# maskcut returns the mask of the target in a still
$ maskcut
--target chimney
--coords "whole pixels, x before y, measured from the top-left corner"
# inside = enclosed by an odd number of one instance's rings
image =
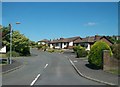
[[[60,38],[60,40],[61,40],[65,38]]]
[[[95,35],[95,40],[96,40],[99,35]]]

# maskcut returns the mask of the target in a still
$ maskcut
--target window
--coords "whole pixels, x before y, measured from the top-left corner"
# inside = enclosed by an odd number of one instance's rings
[[[59,46],[59,43],[56,43],[56,46]]]

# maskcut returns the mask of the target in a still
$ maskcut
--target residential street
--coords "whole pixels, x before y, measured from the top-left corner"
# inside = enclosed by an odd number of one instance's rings
[[[79,76],[77,72],[74,69],[69,61],[65,55],[57,53],[51,53],[39,51],[35,49],[32,49],[31,52],[32,54],[36,54],[30,57],[24,58],[17,58],[18,61],[23,62],[24,66],[19,69],[8,73],[3,75],[2,80],[3,85],[104,85],[97,82],[92,81]]]

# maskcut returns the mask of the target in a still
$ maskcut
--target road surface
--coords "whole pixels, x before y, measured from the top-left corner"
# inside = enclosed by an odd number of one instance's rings
[[[103,84],[86,79],[78,75],[76,71],[74,69],[66,56],[62,54],[56,53],[51,53],[39,51],[36,49],[32,49],[31,52],[32,54],[36,54],[37,55],[25,58],[18,58],[17,60],[24,63],[23,67],[19,69],[3,75],[2,80],[3,85],[105,85]]]

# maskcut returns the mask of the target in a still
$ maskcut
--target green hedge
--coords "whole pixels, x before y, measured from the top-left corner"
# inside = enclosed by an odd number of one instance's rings
[[[73,49],[77,56],[77,58],[84,57],[85,57],[89,54],[88,53],[85,49],[84,47],[80,46],[74,46]]]
[[[20,55],[20,54],[14,51],[11,52],[13,58],[14,57],[19,57]],[[7,57],[10,57],[10,52],[7,52],[6,56],[7,54]]]
[[[96,42],[95,42],[92,47],[89,53],[88,58],[88,62],[92,65],[93,65],[98,68],[103,68],[103,50],[110,50],[110,55],[112,55],[112,53],[111,49],[107,44],[107,43],[100,41]]]
[[[51,53],[54,52],[54,49],[48,49],[47,51]]]
[[[113,54],[114,58],[118,59],[119,61],[120,59],[120,44],[115,44],[112,46],[111,47]]]

